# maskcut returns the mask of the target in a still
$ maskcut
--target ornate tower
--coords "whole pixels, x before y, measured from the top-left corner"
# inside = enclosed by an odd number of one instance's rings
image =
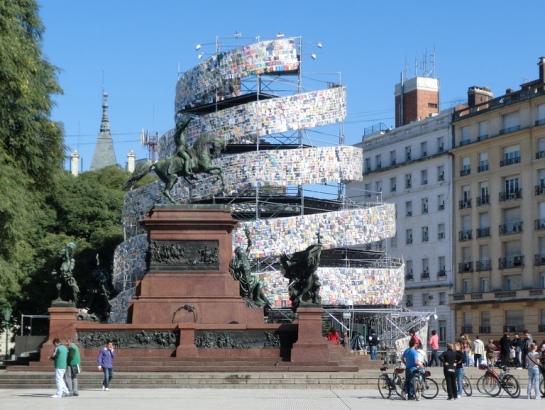
[[[98,170],[107,166],[116,165],[117,163],[114,150],[112,136],[111,138],[110,126],[108,116],[108,105],[107,100],[108,94],[104,91],[103,98],[103,106],[102,104],[103,111],[100,132],[98,136],[97,143],[93,156],[90,168],[91,171]]]

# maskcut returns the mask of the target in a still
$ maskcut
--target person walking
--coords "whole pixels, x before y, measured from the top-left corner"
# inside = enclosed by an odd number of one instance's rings
[[[377,360],[377,347],[380,340],[376,333],[374,329],[370,329],[370,334],[368,337],[368,343],[370,347],[371,360]]]
[[[64,380],[64,376],[66,371],[68,351],[66,346],[62,345],[58,338],[54,338],[53,342],[55,349],[53,355],[49,358],[54,361],[55,367],[55,380],[57,389],[55,394],[50,397],[54,398],[61,398],[69,395],[69,391]]]
[[[439,359],[443,364],[443,369],[444,375],[446,382],[447,388],[448,400],[457,399],[456,372],[457,353],[454,351],[454,347],[452,343],[447,343],[447,350],[441,353]]]
[[[70,396],[79,396],[78,387],[77,375],[81,372],[81,367],[80,369],[81,362],[79,349],[74,342],[73,338],[69,337],[66,341],[66,345],[68,350],[67,366],[65,375],[66,383]]]
[[[104,391],[109,391],[109,383],[113,378],[114,374],[113,367],[113,359],[115,356],[114,350],[113,341],[110,340],[106,342],[106,346],[100,351],[98,358],[98,370],[104,372],[104,378],[103,382],[102,387]]]
[[[502,338],[501,337],[499,342],[500,348],[500,357],[501,363],[504,367],[509,365],[510,354],[511,342],[509,334],[509,332],[505,332]]]
[[[524,330],[524,337],[522,343],[522,349],[521,355],[522,361],[525,366],[525,368],[527,368],[526,363],[526,356],[528,352],[528,347],[533,343],[533,339],[528,330]]]
[[[473,341],[474,363],[475,367],[479,367],[483,361],[485,349],[484,344],[478,335],[477,334],[474,341]]]
[[[532,386],[534,389],[534,399],[541,399],[541,396],[539,396],[539,387],[540,373],[539,368],[540,354],[536,352],[536,346],[533,342],[528,348],[528,351],[526,357],[526,363],[528,370],[528,377],[527,396],[528,400],[532,398]]]
[[[432,330],[431,332],[431,336],[428,343],[430,347],[431,351],[430,367],[431,366],[439,366],[440,364],[439,360],[438,360],[439,338],[436,330]]]
[[[489,339],[487,346],[486,344],[487,358],[487,362],[490,364],[495,364],[496,358],[496,351],[497,349],[495,344],[494,343],[493,339]]]
[[[418,354],[417,350],[419,345],[417,343],[414,339],[410,339],[409,343],[409,347],[404,352],[402,356],[402,361],[405,366],[405,383],[403,387],[401,394],[403,400],[410,400],[414,399],[414,387],[413,383],[414,375],[414,371],[425,366],[418,360]]]

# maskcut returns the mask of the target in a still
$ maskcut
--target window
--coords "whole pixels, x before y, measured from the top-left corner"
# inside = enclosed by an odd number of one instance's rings
[[[446,296],[445,292],[439,292],[439,305],[445,305],[446,301]]]
[[[422,201],[422,214],[427,214],[428,212],[428,198],[422,198],[421,203]]]
[[[423,295],[422,293],[422,302],[423,306],[425,306],[429,305],[430,301],[430,295],[428,293],[424,293]]]
[[[365,158],[364,173],[372,172],[371,171],[371,159],[369,158]]]
[[[406,244],[412,244],[413,242],[412,229],[407,229],[406,232]]]
[[[381,155],[379,154],[375,156],[376,165],[376,169],[380,169],[382,168],[381,159]]]
[[[391,179],[390,177],[390,192],[396,192],[396,185],[397,185],[396,181],[396,177],[392,177]]]
[[[500,130],[500,134],[504,134],[514,132],[520,129],[520,125],[519,112],[517,111],[518,112],[513,112],[502,116],[502,127],[504,127]]]
[[[505,327],[506,327],[505,331],[520,331],[524,330],[524,314],[523,310],[505,310]]]
[[[489,279],[487,278],[481,278],[481,287],[480,291],[483,292],[489,292]]]
[[[428,242],[429,239],[428,234],[428,227],[426,226],[424,227],[422,227],[422,242]]]
[[[483,121],[479,123],[479,135],[478,139],[479,141],[483,140],[488,139],[488,123],[485,121]]]
[[[445,258],[444,256],[440,256],[439,258],[438,256],[438,265],[439,269],[438,272],[438,276],[446,276],[446,271]]]
[[[390,246],[392,247],[396,247],[397,245],[397,235],[394,235],[394,236],[390,238]]]
[[[521,289],[521,275],[507,275],[509,276],[505,276],[505,287],[504,285],[505,290],[510,291],[517,290]]]
[[[390,161],[391,165],[396,165],[396,151],[390,151]]]
[[[412,201],[407,201],[405,204],[406,212],[406,216],[412,216]]]
[[[545,104],[539,104],[537,107],[537,115],[536,126],[545,124]]]
[[[427,155],[427,141],[426,143],[425,141],[421,143],[421,155],[422,157],[426,157]]]
[[[444,139],[443,137],[439,137],[438,139],[437,137],[437,152],[440,153],[444,152],[445,149],[444,144]]]
[[[488,205],[489,203],[488,182],[486,181],[484,182],[480,182],[479,185],[479,191],[477,201],[477,206],[481,206]]]
[[[506,199],[511,199],[511,197],[515,197],[519,191],[519,178],[517,177],[513,177],[509,178],[504,179],[504,188],[506,196]]]
[[[490,312],[488,311],[481,311],[480,317],[480,321],[481,325],[479,331],[482,333],[490,333],[491,329],[490,328]]]
[[[439,337],[440,341],[444,341],[447,340],[447,332],[446,334],[447,325],[446,320],[439,320],[438,324],[439,332]]]
[[[422,270],[423,274],[428,276],[429,278],[429,262],[428,258],[423,258],[422,261]]]
[[[406,306],[408,307],[412,307],[413,305],[413,296],[408,294],[406,296]]]
[[[460,145],[466,145],[470,143],[470,130],[469,126],[466,126],[461,128],[461,141]]]
[[[444,194],[440,194],[442,195],[438,195],[438,210],[441,211],[445,209],[445,203]]]
[[[439,225],[438,223],[438,239],[441,240],[445,239],[445,225],[444,223],[440,223]]]
[[[479,163],[478,172],[481,172],[488,171],[489,167],[488,162],[488,153],[486,152],[484,153],[480,153],[479,156]]]
[[[382,181],[377,181],[375,184],[376,188],[376,192],[382,192]]]
[[[437,169],[438,181],[444,181],[445,179],[445,175],[444,166],[438,166]]]
[[[406,267],[405,265],[406,270],[406,274],[410,276],[414,275],[413,274],[413,265],[412,260],[407,260],[406,263]]]
[[[506,166],[518,163],[520,162],[520,148],[518,144],[513,146],[505,147],[503,150],[503,161],[500,162],[500,166]]]
[[[465,330],[464,333],[466,332],[471,333],[472,323],[472,312],[464,312],[463,315],[463,326]]]
[[[406,174],[405,177],[405,188],[411,188],[412,184],[411,179],[411,174]]]
[[[428,175],[427,170],[421,170],[421,177],[420,182],[421,180],[421,185],[427,185],[428,181]]]
[[[409,146],[407,147],[405,147],[405,153],[406,161],[410,161],[411,159],[411,147]]]

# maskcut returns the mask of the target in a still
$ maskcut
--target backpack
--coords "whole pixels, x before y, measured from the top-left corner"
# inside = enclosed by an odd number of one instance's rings
[[[379,340],[376,334],[375,335],[374,333],[369,336],[369,345],[371,346],[375,346],[377,345]]]

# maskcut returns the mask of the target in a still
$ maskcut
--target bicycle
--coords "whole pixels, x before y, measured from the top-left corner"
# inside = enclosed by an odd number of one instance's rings
[[[502,389],[506,391],[511,398],[518,398],[520,394],[520,384],[515,376],[508,374],[509,370],[506,366],[497,366],[502,371],[498,374],[494,369],[492,364],[486,365],[479,365],[479,369],[486,370],[484,375],[479,378],[477,382],[477,389],[483,394],[487,394],[492,397],[495,397],[499,395]]]
[[[398,396],[401,396],[401,390],[403,385],[400,375],[404,373],[405,368],[395,367],[391,378],[387,372],[388,367],[386,366],[379,369],[383,372],[378,379],[378,388],[381,395],[384,399],[389,399],[394,390]]]
[[[472,386],[469,379],[464,375],[463,378],[463,390],[466,396],[471,396],[472,394]],[[443,379],[442,384],[442,389],[446,392],[447,392],[446,379]]]
[[[422,397],[426,399],[431,399],[435,398],[438,394],[439,390],[437,382],[431,378],[431,372],[423,368],[414,371],[413,386],[415,399],[418,400]]]

